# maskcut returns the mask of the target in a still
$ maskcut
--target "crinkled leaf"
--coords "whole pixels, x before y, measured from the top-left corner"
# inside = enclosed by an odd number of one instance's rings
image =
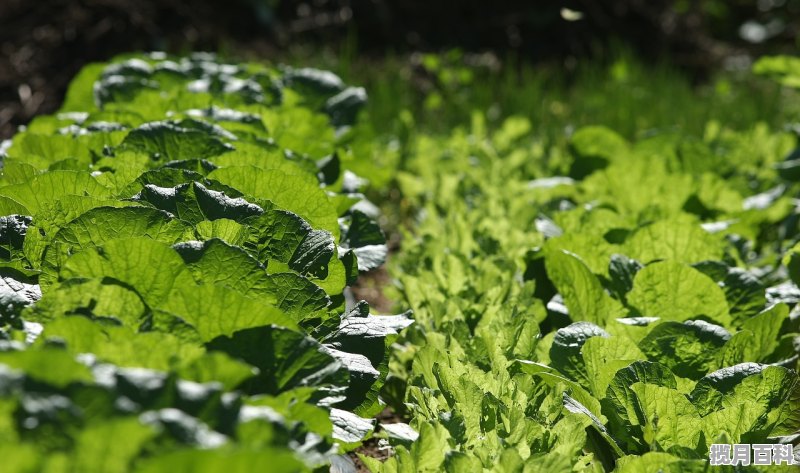
[[[731,337],[730,333],[722,327],[698,320],[681,323],[669,321],[660,324],[651,330],[649,334],[638,343],[639,347],[649,360],[663,364],[679,376],[692,379],[698,379],[715,368],[718,355],[721,349]]]
[[[218,169],[209,174],[209,178],[235,188],[249,196],[270,201],[280,208],[294,212],[305,220],[314,228],[328,231],[338,239],[339,231],[336,212],[325,193],[318,185],[314,185],[299,175],[289,174],[273,169],[264,169],[251,166],[237,166]]]
[[[602,325],[611,319],[623,316],[624,310],[620,303],[606,294],[597,278],[577,255],[561,250],[553,250],[546,253],[545,259],[548,276],[563,297],[569,312],[570,318],[574,321],[584,321]]]
[[[668,260],[651,264],[639,271],[634,279],[634,287],[628,295],[628,303],[643,316],[655,316],[666,320],[681,321],[703,317],[728,327],[731,322],[726,298],[722,289],[707,276],[692,268],[675,261]]]
[[[201,159],[212,157],[229,151],[234,148],[210,134],[199,130],[182,127],[170,122],[153,122],[142,125],[128,133],[121,145],[125,147],[150,154],[166,160]]]
[[[223,352],[234,358],[239,359],[259,369],[258,375],[248,381],[242,387],[250,393],[267,393],[276,394],[296,387],[305,386],[316,387],[327,384],[338,386],[347,385],[348,373],[343,364],[333,357],[314,339],[283,327],[263,326],[236,331],[230,335],[223,335],[210,340],[206,345],[209,350]]]

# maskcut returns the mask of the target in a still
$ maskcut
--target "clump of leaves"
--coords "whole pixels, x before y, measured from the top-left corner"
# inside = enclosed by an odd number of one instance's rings
[[[386,378],[389,345],[411,321],[407,315],[372,316],[366,303],[347,307],[345,293],[361,272],[379,267],[386,255],[385,238],[373,219],[357,209],[369,205],[359,190],[345,185],[340,154],[353,155],[349,144],[337,138],[353,125],[366,98],[363,89],[348,87],[329,72],[226,63],[204,53],[182,58],[153,54],[89,66],[77,76],[58,115],[38,117],[4,149],[0,196],[0,415],[5,471],[216,471],[268,464],[271,472],[314,469],[358,445],[373,429],[372,417],[384,406],[377,395]]]

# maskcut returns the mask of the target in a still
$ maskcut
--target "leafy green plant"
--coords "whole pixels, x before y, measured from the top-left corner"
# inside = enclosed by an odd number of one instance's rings
[[[242,471],[267,463],[271,472],[317,469],[361,442],[373,428],[371,417],[383,408],[377,394],[387,374],[388,348],[401,330],[412,322],[407,315],[373,316],[365,302],[347,304],[345,294],[361,272],[380,266],[386,255],[385,239],[362,193],[362,179],[344,169],[367,144],[358,142],[356,115],[367,99],[363,89],[346,86],[336,75],[315,69],[270,68],[254,64],[229,64],[203,53],[180,59],[152,53],[87,67],[76,78],[58,115],[38,117],[5,147],[0,185],[0,324],[0,397],[4,471]]]
[[[516,472],[629,471],[707,471],[710,443],[795,443],[800,429],[800,385],[797,341],[795,244],[799,230],[792,199],[798,194],[797,178],[784,171],[798,142],[791,132],[773,132],[761,124],[739,133],[712,121],[702,138],[661,131],[632,143],[604,126],[578,128],[565,148],[547,146],[523,117],[511,117],[494,133],[487,132],[483,116],[475,113],[470,129],[457,129],[447,138],[412,133],[405,170],[398,179],[406,204],[418,213],[403,238],[403,251],[391,266],[398,283],[398,298],[413,309],[417,323],[409,328],[391,365],[392,385],[403,384],[402,402],[419,437],[413,444],[394,440],[396,454],[384,463],[363,456],[372,471],[512,471]]]

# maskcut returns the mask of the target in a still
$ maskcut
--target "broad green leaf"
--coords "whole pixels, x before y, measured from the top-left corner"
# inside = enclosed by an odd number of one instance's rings
[[[263,169],[252,166],[238,166],[218,169],[209,174],[209,178],[216,180],[226,185],[234,187],[248,196],[271,201],[278,207],[295,213],[307,221],[312,227],[330,232],[338,241],[339,233],[339,228],[337,220],[337,214],[324,191],[315,185],[310,185],[306,179],[294,174],[288,174],[274,169]]]
[[[95,209],[101,208],[121,208],[137,206],[136,203],[124,201],[114,200],[107,198],[97,198],[89,196],[67,195],[60,198],[56,201],[41,207],[36,217],[36,225],[47,235],[55,235],[60,230],[79,217],[84,214]]]
[[[186,233],[186,228],[167,214],[157,210],[140,207],[126,207],[122,208],[108,207],[98,207],[88,211],[69,223],[54,236],[54,240],[70,245],[72,251],[102,245],[108,240],[139,237],[146,238],[165,243],[173,243]]]
[[[100,278],[87,280],[81,279],[70,279],[49,288],[45,296],[35,305],[28,310],[25,315],[27,320],[43,323],[49,323],[63,316],[77,314],[94,318],[109,319],[115,320],[128,327],[137,328],[144,322],[144,318],[147,313],[146,306],[140,295],[122,284],[110,282],[104,283]]]
[[[682,321],[701,318],[713,321],[724,326],[730,326],[731,322],[726,299],[722,289],[707,276],[693,268],[672,260],[668,260],[650,264],[638,272],[634,280],[634,287],[628,294],[628,304],[643,316],[658,317],[665,320]]]
[[[353,446],[358,445],[370,435],[375,427],[376,420],[370,419],[365,419],[353,413],[343,410],[335,408],[331,410],[330,417],[333,428],[332,434],[335,439],[341,442],[343,446]]]
[[[627,293],[633,288],[634,276],[644,267],[641,263],[624,255],[618,254],[613,254],[610,259],[608,268],[609,280],[609,285],[610,289],[620,300],[625,301]]]
[[[65,99],[60,111],[65,112],[81,112],[96,109],[94,94],[94,83],[100,76],[107,64],[97,63],[90,63],[83,67],[81,70],[71,82],[67,90]]]
[[[262,120],[276,142],[282,147],[301,154],[306,154],[314,158],[319,159],[332,153],[335,136],[333,129],[330,125],[326,116],[304,108],[296,107],[283,107],[279,109],[265,109],[262,113]],[[308,138],[313,135],[313,139]]]
[[[708,469],[708,461],[705,459],[686,459],[664,452],[648,452],[640,456],[634,455],[628,455],[619,459],[613,472],[616,473],[638,473],[650,471],[660,471],[666,473],[705,473]]]
[[[273,447],[260,449],[242,449],[224,448],[209,450],[193,450],[185,449],[163,454],[149,458],[139,463],[134,471],[138,473],[164,473],[184,471],[198,473],[217,473],[221,471],[243,473],[252,470],[253,465],[269,465],[270,472],[279,473],[295,473],[309,471],[288,449],[278,449]]]
[[[602,401],[602,411],[608,417],[611,433],[622,442],[627,451],[642,452],[648,448],[644,439],[642,412],[632,386],[638,383],[647,383],[672,389],[677,387],[675,376],[666,366],[648,361],[637,361],[616,372],[608,386],[606,396]]]
[[[217,238],[203,242],[186,242],[178,244],[174,247],[181,256],[198,284],[211,284],[224,286],[246,295],[258,295],[297,319],[305,318],[315,311],[324,309],[329,304],[329,298],[320,288],[301,276],[290,273],[283,273],[268,275],[266,269],[250,255],[240,248],[231,246]]]
[[[43,252],[41,257],[43,274],[40,281],[43,286],[48,286],[56,282],[59,269],[65,264],[69,256],[85,249],[92,249],[103,245],[109,241],[117,239],[143,238],[154,242],[158,241],[170,244],[180,239],[188,230],[178,221],[170,218],[168,214],[157,210],[138,207],[115,208],[111,207],[99,207],[88,211],[65,226],[54,236],[51,245],[41,248],[47,243],[43,242],[34,250]]]
[[[570,378],[586,386],[590,386],[590,381],[587,376],[584,360],[581,356],[581,351],[584,344],[593,337],[610,337],[602,328],[588,322],[577,322],[557,331],[550,349],[550,358],[552,366]]]
[[[342,237],[342,245],[346,247],[351,248],[357,257],[358,267],[359,271],[369,271],[375,269],[384,263],[389,250],[386,245],[386,238],[377,223],[361,211],[355,210],[350,214],[346,229]]]
[[[249,234],[249,229],[245,226],[238,223],[232,220],[224,219],[210,221],[206,220],[197,223],[195,230],[196,236],[201,240],[209,240],[215,238],[222,240],[231,245],[238,246],[242,246],[248,238]]]
[[[12,269],[4,268],[0,268],[0,323],[7,323],[20,314],[23,309],[38,301],[43,296],[39,285],[29,278]]]
[[[777,366],[770,366],[754,363],[743,363],[734,366],[721,369],[709,374],[700,380],[691,394],[692,401],[704,415],[722,408],[744,403],[758,403],[764,411],[776,408],[790,396],[792,391],[797,388],[798,379],[797,374],[785,368]]]
[[[577,178],[582,178],[596,170],[604,168],[611,162],[624,158],[629,151],[629,144],[619,135],[606,127],[598,126],[587,126],[579,129],[572,137],[570,143],[570,148],[575,156],[575,161],[572,165],[570,175]]]
[[[244,295],[249,293],[262,295],[269,294],[270,285],[268,279],[266,268],[243,249],[230,245],[219,239],[213,239],[202,242],[196,241],[182,242],[172,246],[181,257],[198,284],[205,284],[225,286]]]
[[[247,392],[276,394],[300,386],[322,386],[328,384],[332,385],[332,394],[337,394],[336,389],[347,383],[348,373],[342,364],[333,357],[317,342],[309,337],[283,327],[271,326],[262,326],[238,330],[229,335],[221,335],[208,341],[207,348],[211,351],[219,351],[258,368],[259,373],[242,386]]]
[[[631,385],[631,391],[636,395],[636,401],[641,412],[641,423],[643,431],[643,439],[654,450],[668,450],[674,447],[694,450],[701,446],[701,423],[698,411],[692,403],[683,394],[676,390],[661,386],[639,382]]]
[[[208,159],[218,168],[232,167],[253,166],[264,170],[271,169],[296,176],[312,186],[320,186],[315,170],[310,172],[296,161],[288,158],[284,150],[278,147],[267,148],[247,143],[237,142],[235,150]]]
[[[13,369],[22,371],[26,376],[38,381],[51,385],[58,388],[63,388],[74,382],[86,382],[92,380],[92,376],[88,368],[74,360],[66,351],[53,348],[44,348],[40,349],[30,349],[22,351],[12,351],[0,352],[0,364],[5,365]]]
[[[626,242],[624,246],[626,254],[639,261],[646,264],[659,260],[671,260],[689,264],[706,260],[718,260],[722,258],[724,251],[722,243],[718,237],[707,232],[698,224],[689,220],[673,219],[669,220],[662,220],[638,229]]]
[[[62,279],[79,278],[111,278],[132,288],[137,292],[149,307],[154,308],[163,306],[174,289],[188,291],[194,284],[180,256],[168,245],[146,238],[129,238],[108,241],[101,248],[85,250],[70,257],[62,267],[59,274]]]
[[[241,198],[232,198],[221,192],[206,188],[203,184],[195,181],[168,188],[155,186],[151,184],[145,185],[141,192],[134,196],[134,200],[148,203],[156,208],[168,212],[173,215],[192,224],[196,224],[205,220],[227,219],[239,222],[253,216],[257,216],[263,213],[263,209]]]
[[[210,352],[178,368],[177,371],[181,378],[191,380],[199,383],[220,382],[226,390],[234,390],[246,380],[252,377],[258,373],[255,368],[241,361],[234,359],[222,352]]]
[[[634,342],[626,337],[616,336],[608,337],[597,336],[587,339],[579,351],[586,371],[586,377],[590,390],[596,398],[601,399],[605,396],[609,384],[619,370],[628,366],[635,361],[644,359],[645,355],[641,352]]]
[[[753,73],[771,77],[777,80],[784,85],[789,87],[800,88],[800,61],[796,57],[785,55],[778,55],[776,56],[765,56],[760,58],[753,66]]]
[[[547,251],[545,258],[548,277],[560,292],[569,311],[570,318],[574,321],[585,321],[604,326],[611,319],[624,316],[624,309],[621,304],[605,293],[598,279],[580,259],[575,255],[562,250]]]
[[[751,331],[755,337],[753,346],[748,354],[749,359],[744,361],[760,361],[772,354],[779,345],[779,338],[784,322],[789,317],[789,310],[787,306],[781,303],[773,306],[750,318],[744,321],[741,327],[742,329]]]
[[[70,459],[70,466],[74,471],[118,473],[124,473],[130,471],[134,458],[140,454],[146,447],[146,442],[154,438],[157,434],[152,427],[144,425],[135,417],[108,420],[90,425],[76,436],[76,444]]]
[[[639,347],[649,360],[666,365],[678,376],[694,379],[698,379],[713,369],[720,350],[731,337],[730,333],[723,328],[700,320],[693,320],[682,323],[668,321],[655,326],[650,333],[638,343]]]
[[[74,354],[91,353],[101,361],[125,367],[139,367],[162,371],[170,371],[189,364],[203,356],[204,350],[200,347],[182,343],[179,339],[169,334],[154,332],[136,333],[135,329],[110,325],[102,325],[82,316],[70,316],[60,318],[46,325],[42,336],[46,339],[55,337],[65,342],[69,352]]]
[[[102,198],[108,196],[108,189],[97,182],[88,172],[66,171],[51,171],[36,176],[27,182],[4,187],[0,187],[0,195],[9,198],[23,206],[35,217],[38,212],[66,196],[89,196]]]
[[[182,127],[170,122],[152,122],[143,125],[128,133],[122,143],[123,147],[147,153],[154,157],[165,161],[196,158],[200,159],[212,157],[234,149],[217,138],[199,130]]]
[[[174,316],[194,327],[202,340],[207,341],[245,329],[266,326],[274,324],[282,327],[297,328],[297,321],[280,309],[272,305],[266,300],[247,297],[234,290],[220,286],[204,284],[197,286],[193,282],[176,285],[167,299],[158,307],[165,312]]]

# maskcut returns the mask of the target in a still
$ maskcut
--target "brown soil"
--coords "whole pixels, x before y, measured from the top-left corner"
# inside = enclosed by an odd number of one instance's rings
[[[377,438],[371,438],[365,442],[353,452],[348,454],[354,462],[359,473],[370,471],[358,456],[358,454],[377,459],[383,462],[387,460],[391,455],[388,449],[381,448]],[[400,417],[389,408],[387,407],[376,417],[379,425],[376,430],[379,430],[381,424],[387,424],[403,422],[407,422],[407,420]]]

